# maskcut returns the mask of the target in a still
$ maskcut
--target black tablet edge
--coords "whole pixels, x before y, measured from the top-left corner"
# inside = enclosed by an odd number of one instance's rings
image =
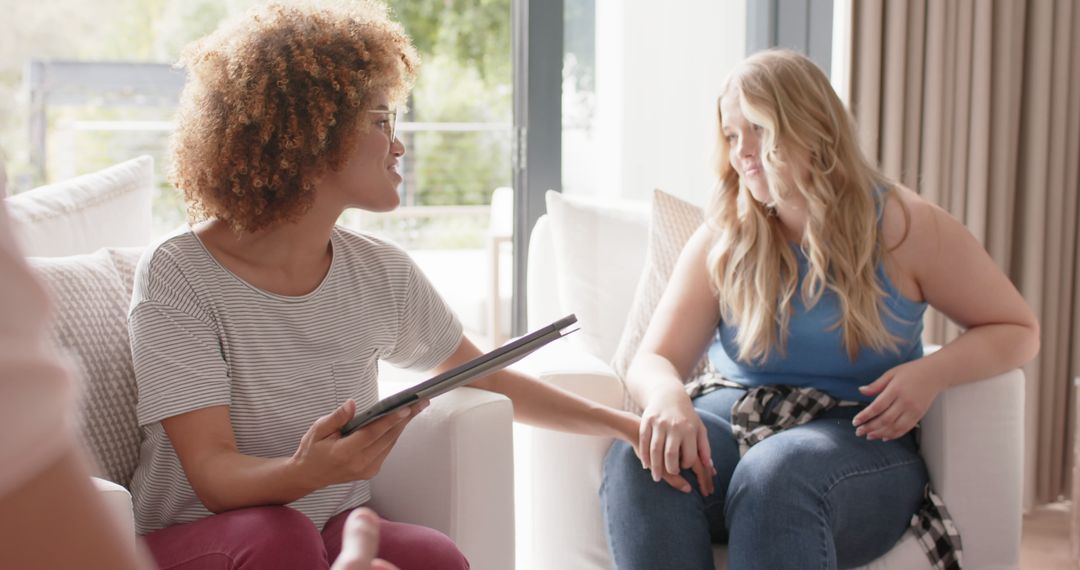
[[[341,435],[346,436],[363,426],[402,407],[420,399],[419,393],[447,382],[447,388],[423,397],[428,398],[440,395],[461,385],[451,383],[453,377],[493,363],[496,370],[514,363],[554,340],[562,337],[561,330],[578,322],[576,316],[571,314],[553,323],[508,343],[421,383],[384,398],[364,411],[356,414],[341,430]],[[485,369],[469,376],[466,382],[475,380],[494,371]],[[533,343],[548,336],[553,336],[531,350],[523,350]],[[501,358],[514,351],[521,351],[522,353],[504,362]]]

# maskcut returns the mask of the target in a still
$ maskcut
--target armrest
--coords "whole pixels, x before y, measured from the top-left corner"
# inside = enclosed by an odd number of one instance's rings
[[[950,388],[939,395],[922,422],[921,447],[932,481],[952,515],[963,538],[965,566],[975,568],[1018,568],[1019,564],[1022,512],[1024,376],[1019,369],[995,377]]]
[[[602,478],[603,461],[613,439],[564,433],[518,425],[515,436],[520,438],[516,480],[518,486],[519,518],[523,523],[518,543],[519,559],[535,568],[611,569],[598,492]],[[522,361],[518,367],[543,381],[592,400],[621,409],[624,399],[622,384],[608,365],[583,349],[563,340],[553,342]]]
[[[422,525],[442,531],[453,540],[477,570],[514,568],[514,535],[512,407],[508,399],[495,393],[469,388],[460,388],[433,399],[430,407],[412,421],[372,482],[372,508],[388,519]]]
[[[622,384],[607,363],[564,338],[552,342],[520,361],[515,367],[546,382],[573,393],[612,407],[622,408],[625,394]]]
[[[103,500],[109,513],[124,531],[124,535],[130,539],[129,545],[133,551],[136,547],[136,534],[134,521],[132,497],[129,491],[117,483],[96,477],[91,477],[91,481]]]

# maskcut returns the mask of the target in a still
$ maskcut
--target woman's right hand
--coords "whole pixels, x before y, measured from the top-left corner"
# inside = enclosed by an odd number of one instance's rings
[[[344,437],[339,432],[356,413],[356,403],[350,399],[333,412],[316,420],[304,435],[292,459],[314,488],[321,488],[334,484],[371,479],[379,472],[383,463],[399,437],[413,417],[429,405],[429,401],[425,400],[378,419]]]
[[[694,409],[689,396],[680,388],[663,391],[650,399],[643,412],[637,449],[643,468],[651,471],[653,479],[658,482],[662,479],[685,492],[689,491],[689,485],[680,475],[681,469],[690,469],[696,474],[703,497],[711,495],[714,490],[713,476],[717,473],[711,459],[711,452],[704,423]]]

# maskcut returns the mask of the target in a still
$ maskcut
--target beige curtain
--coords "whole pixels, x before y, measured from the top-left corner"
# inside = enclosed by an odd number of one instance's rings
[[[1025,502],[1029,507],[1068,495],[1071,477],[1074,416],[1071,378],[1080,375],[1080,272],[1077,231],[1080,152],[1080,3],[1070,0],[852,0],[850,90],[846,96],[859,123],[863,147],[879,160],[886,174],[913,188],[963,221],[1012,279],[1040,318],[1043,348],[1035,361],[1026,367]],[[927,319],[927,341],[945,343],[959,333],[955,326],[933,312]]]

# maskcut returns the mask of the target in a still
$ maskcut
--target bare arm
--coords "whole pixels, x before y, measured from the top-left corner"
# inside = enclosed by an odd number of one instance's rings
[[[0,568],[20,568],[110,570],[149,569],[153,564],[139,556],[127,543],[120,525],[114,523],[97,490],[92,486],[88,469],[72,447],[58,460],[11,492],[0,497],[0,535],[4,543],[0,551]]]
[[[472,386],[502,394],[511,399],[514,409],[515,420],[542,428],[579,434],[612,437],[629,442],[640,456],[639,444],[640,422],[638,416],[629,412],[614,409],[544,383],[532,377],[510,369],[505,369],[474,382]],[[482,354],[471,342],[464,336],[456,352],[435,369],[439,372],[448,370]],[[677,472],[660,476],[669,484],[687,493],[691,490],[689,485]],[[704,477],[703,467],[698,464],[699,478]]]
[[[632,441],[636,436],[638,429],[638,418],[634,414],[611,408],[542,382],[530,376],[511,369],[504,369],[477,380],[471,386],[502,394],[510,398],[513,404],[515,420],[546,429],[589,435],[612,437]],[[435,369],[440,373],[481,355],[481,351],[467,338],[463,337],[456,351]]]
[[[683,394],[683,380],[687,378],[702,356],[718,324],[720,318],[718,301],[712,290],[706,265],[706,258],[713,239],[713,233],[703,225],[692,236],[681,253],[670,280],[654,313],[635,357],[628,371],[627,380],[633,399],[644,408],[657,395],[674,391]]]
[[[710,229],[703,226],[696,231],[682,251],[671,278],[655,311],[636,355],[627,374],[627,382],[633,398],[643,409],[638,448],[643,467],[650,469],[655,481],[672,476],[687,468],[695,470],[705,497],[713,492],[713,480],[706,473],[715,474],[705,427],[684,390],[683,383],[702,356],[719,321],[719,305],[709,282],[706,259],[714,237]]]
[[[962,224],[942,210],[903,188],[898,194],[910,213],[910,230],[906,239],[897,246],[894,254],[901,276],[911,275],[921,295],[927,302],[966,330],[961,335],[938,351],[921,359],[895,367],[870,384],[859,389],[864,394],[874,397],[874,401],[855,418],[856,433],[872,439],[893,439],[907,433],[924,415],[938,393],[945,388],[990,377],[1022,365],[1035,356],[1039,346],[1039,327],[1034,315],[1014,286]]]
[[[966,330],[957,338],[926,358],[938,370],[945,385],[955,385],[986,378],[1023,365],[1037,354],[1039,347],[1039,325],[1032,311],[1016,288],[988,254],[961,223],[936,206],[926,205],[926,211],[933,230],[925,232],[925,243],[919,243],[922,262],[915,265],[916,277],[928,303]]]
[[[416,404],[401,412],[381,418],[343,438],[338,431],[355,413],[355,403],[350,400],[332,413],[317,420],[304,436],[297,451],[292,457],[264,458],[245,455],[238,451],[226,406],[214,406],[167,418],[162,423],[196,495],[211,512],[219,512],[249,506],[290,503],[328,485],[373,478],[410,419],[425,407],[427,402]]]

